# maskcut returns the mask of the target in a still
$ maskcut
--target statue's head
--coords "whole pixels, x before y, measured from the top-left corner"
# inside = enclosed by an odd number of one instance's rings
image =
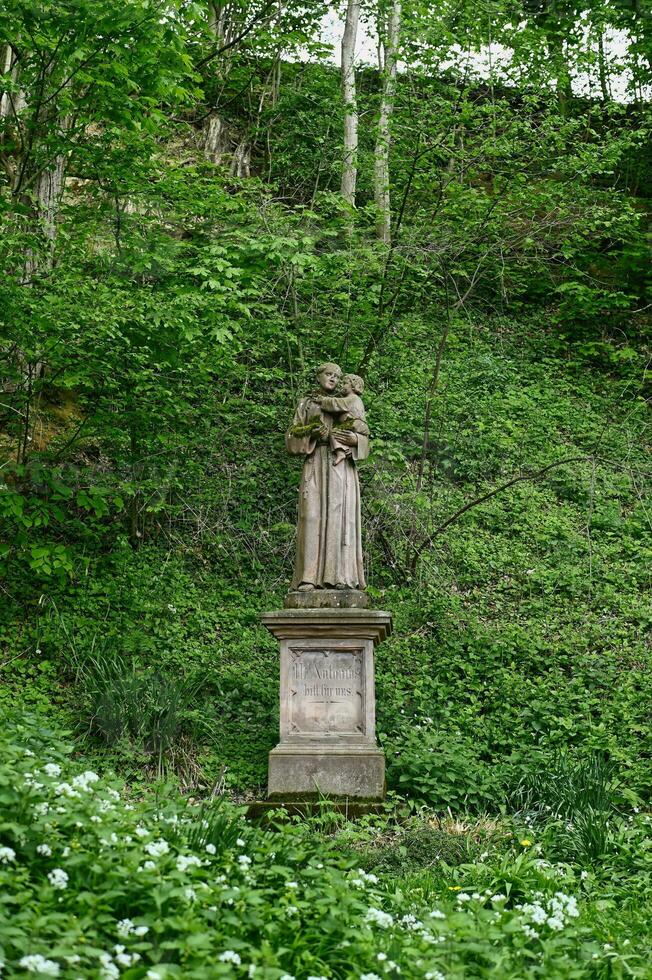
[[[355,374],[348,373],[343,376],[342,381],[342,385],[349,388],[352,391],[358,395],[362,395],[364,388],[364,382],[362,378]]]
[[[332,393],[338,385],[342,375],[341,368],[336,364],[330,362],[326,362],[318,366],[316,370],[316,380],[322,390],[326,392]]]

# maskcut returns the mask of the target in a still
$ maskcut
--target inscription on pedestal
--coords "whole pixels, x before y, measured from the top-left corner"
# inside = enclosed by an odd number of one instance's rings
[[[363,649],[309,649],[291,648],[290,662],[288,726],[290,735],[360,735],[364,733],[364,696]]]

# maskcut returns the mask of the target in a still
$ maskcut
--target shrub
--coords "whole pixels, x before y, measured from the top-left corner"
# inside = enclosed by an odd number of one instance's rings
[[[470,739],[434,728],[425,722],[409,728],[393,741],[387,760],[388,768],[387,772],[388,784],[399,792],[436,809],[448,809],[452,811],[496,809],[501,798],[500,785],[490,765],[480,759]]]

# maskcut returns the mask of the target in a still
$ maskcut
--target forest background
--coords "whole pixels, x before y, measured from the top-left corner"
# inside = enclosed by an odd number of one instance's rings
[[[491,3],[479,18],[472,4],[348,6],[341,72],[323,38],[324,4],[162,4],[133,0],[116,11],[99,2],[6,5],[1,154],[2,479],[2,697],[86,726],[134,774],[153,763],[192,784],[222,778],[239,791],[259,786],[276,732],[277,672],[274,645],[257,626],[258,612],[280,603],[291,568],[298,472],[283,450],[282,434],[296,398],[311,387],[313,366],[327,356],[365,375],[375,455],[362,474],[367,561],[373,599],[396,615],[396,636],[379,652],[379,728],[390,758],[390,783],[436,805],[497,805],[512,782],[560,747],[610,752],[633,793],[650,793],[650,551],[648,404],[651,19],[637,3]],[[352,33],[357,15],[381,40],[379,68],[353,66]],[[475,78],[462,53],[494,44],[502,52],[500,77]],[[596,95],[575,96],[572,79],[581,79]],[[626,92],[617,103],[609,94],[612,76]],[[428,736],[414,730],[427,716]]]
[[[592,896],[592,931],[571,954],[551,925],[547,973],[528,945],[539,938],[483,925],[448,958],[448,976],[649,976],[650,836],[627,827],[652,796],[650,438],[650,248],[652,16],[649,0],[467,0],[324,3],[6,0],[0,12],[0,454],[0,691],[4,737],[32,731],[32,751],[58,752],[63,730],[86,765],[116,769],[137,795],[170,780],[189,793],[259,797],[278,728],[277,644],[259,626],[259,612],[279,607],[290,578],[299,469],[284,453],[283,434],[297,398],[311,389],[315,364],[331,359],[364,376],[374,455],[360,470],[369,590],[376,606],[394,613],[395,633],[378,651],[378,734],[387,754],[389,789],[400,796],[392,821],[423,806],[432,814],[544,814],[560,819],[551,855],[580,862],[569,875]],[[500,849],[492,879],[480,856],[488,824],[431,829],[430,817],[366,867],[448,863],[440,883],[444,896],[472,880],[525,897],[544,887],[540,865]],[[267,962],[267,975],[358,976],[364,960],[345,882],[332,878],[327,903],[352,915],[346,962],[339,938],[324,946],[325,921]],[[192,969],[186,939],[170,941],[166,976],[230,976],[234,957],[205,966],[197,939]],[[32,832],[17,826],[12,748],[0,795],[9,815],[0,827],[9,851],[19,850]],[[405,976],[423,976],[423,952],[396,946]],[[378,41],[378,64],[363,65],[355,54],[362,32]],[[323,25],[334,14],[345,27],[338,65]],[[28,918],[8,957],[33,949],[26,937],[46,928]],[[608,875],[591,894],[581,861]],[[435,884],[421,880],[391,894],[432,894]],[[82,875],[97,874],[102,860],[91,847]],[[266,956],[254,920],[251,957]],[[623,946],[613,952],[617,906]],[[33,843],[34,875],[44,874]]]

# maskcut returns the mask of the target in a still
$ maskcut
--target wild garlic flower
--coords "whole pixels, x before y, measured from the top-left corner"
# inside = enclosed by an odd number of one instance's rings
[[[52,850],[50,846],[46,843],[41,844],[37,845],[36,850],[39,855],[49,857],[52,855]]]
[[[185,872],[188,867],[194,866],[201,867],[202,863],[201,859],[194,855],[178,855],[176,863],[177,870],[180,872]]]
[[[0,863],[6,864],[15,861],[16,856],[16,852],[12,848],[7,846],[2,846],[4,847],[0,847]]]
[[[94,771],[86,771],[73,778],[72,783],[74,788],[90,792],[92,792],[91,785],[99,780],[100,778]]]
[[[68,874],[63,869],[57,868],[49,872],[47,876],[53,888],[61,890],[66,889],[69,879]]]
[[[217,957],[222,962],[228,963],[232,963],[237,966],[241,965],[241,958],[238,953],[231,950],[226,950]]]
[[[369,907],[365,916],[365,921],[377,925],[381,928],[388,928],[393,925],[394,920],[392,915],[374,907]]]
[[[166,840],[160,839],[159,840],[150,842],[145,845],[144,850],[153,857],[159,857],[169,853],[169,846]]]
[[[50,977],[58,977],[60,973],[60,967],[58,963],[52,960],[47,959],[40,954],[31,954],[21,958],[19,965],[28,972]]]
[[[48,776],[52,778],[59,776],[61,773],[61,766],[55,763],[48,763],[43,766],[43,772]]]

